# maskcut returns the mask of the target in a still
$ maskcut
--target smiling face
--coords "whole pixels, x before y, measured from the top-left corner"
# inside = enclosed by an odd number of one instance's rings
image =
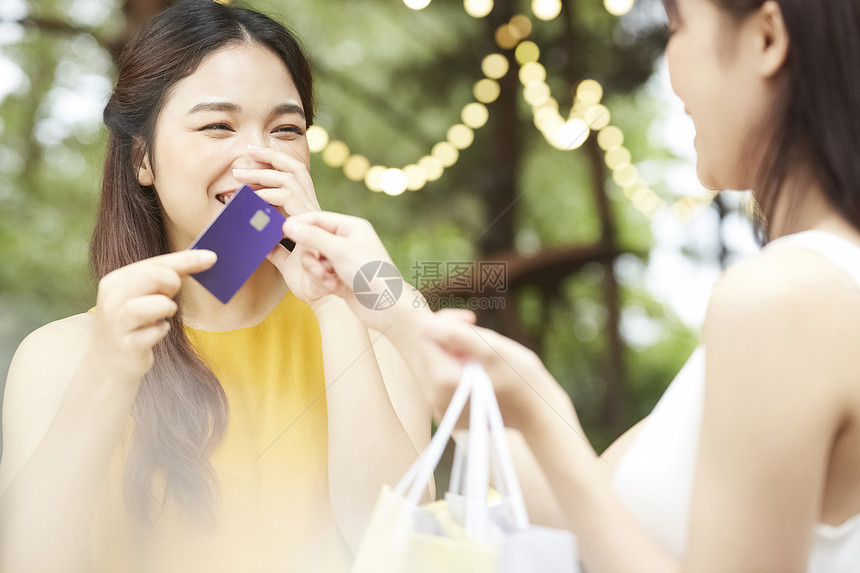
[[[747,189],[752,187],[761,157],[755,151],[763,145],[756,145],[767,132],[768,112],[772,106],[777,92],[773,81],[762,40],[766,40],[767,22],[757,14],[737,20],[724,11],[712,0],[676,0],[670,14],[670,40],[665,50],[674,91],[683,101],[695,124],[698,175],[703,185],[715,189]]]
[[[277,140],[279,148],[309,166],[309,151],[306,135],[306,124],[300,96],[284,63],[270,50],[257,44],[233,44],[209,55],[193,73],[176,84],[157,118],[153,147],[154,161],[146,160],[138,173],[140,184],[154,186],[161,203],[169,245],[172,250],[185,249],[223,207],[225,198],[242,185],[232,176],[232,169],[257,169],[270,167],[256,161],[250,156],[248,146],[265,147],[271,139]]]

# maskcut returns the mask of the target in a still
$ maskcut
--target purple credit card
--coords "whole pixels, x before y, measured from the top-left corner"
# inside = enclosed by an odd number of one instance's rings
[[[282,226],[286,219],[277,209],[262,199],[249,186],[243,186],[234,194],[225,207],[188,249],[206,249],[214,251],[218,257],[214,266],[208,270],[191,275],[218,299],[226,304],[263,262],[268,254],[283,238]]]

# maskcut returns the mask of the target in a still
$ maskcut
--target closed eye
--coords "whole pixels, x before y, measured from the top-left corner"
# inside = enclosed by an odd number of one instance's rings
[[[202,126],[199,131],[232,131],[231,125],[224,123],[215,123]]]
[[[296,125],[290,125],[286,126],[282,126],[275,129],[273,133],[292,133],[300,135],[304,134],[305,130],[304,128]]]

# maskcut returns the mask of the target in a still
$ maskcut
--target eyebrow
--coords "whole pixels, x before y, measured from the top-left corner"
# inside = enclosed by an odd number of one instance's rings
[[[242,109],[237,104],[228,102],[203,102],[195,105],[189,110],[188,115],[200,112],[219,112],[236,113]],[[305,119],[305,114],[301,106],[291,103],[286,103],[275,106],[271,112],[271,116],[296,114]]]

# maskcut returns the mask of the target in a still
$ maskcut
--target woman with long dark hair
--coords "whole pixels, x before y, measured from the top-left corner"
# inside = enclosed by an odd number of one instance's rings
[[[285,214],[295,215],[320,209],[310,176],[306,133],[315,116],[311,71],[297,40],[282,25],[259,13],[203,0],[180,3],[157,16],[128,44],[119,61],[117,82],[103,115],[109,134],[98,217],[91,247],[92,270],[99,283],[95,310],[47,325],[25,339],[15,356],[6,387],[3,422],[4,451],[0,471],[0,570],[8,573],[46,571],[341,571],[348,562],[382,484],[395,482],[429,439],[430,416],[398,356],[377,333],[372,337],[341,300],[316,287],[300,262],[310,251],[279,246],[226,306],[188,276],[212,266],[214,253],[185,250],[243,183]]]
[[[507,425],[520,430],[538,460],[571,529],[577,534],[581,555],[589,573],[700,572],[849,573],[860,568],[860,134],[860,0],[665,0],[671,33],[666,51],[673,87],[696,124],[699,179],[716,189],[752,189],[763,215],[761,231],[768,243],[759,255],[730,269],[715,287],[705,321],[703,341],[651,413],[598,457],[583,433],[571,401],[532,352],[494,332],[474,326],[474,314],[463,311],[432,316],[406,302],[383,313],[361,313],[365,323],[387,330],[421,379],[439,414],[450,397],[464,359],[481,361],[492,378]],[[366,261],[387,258],[384,248],[367,224],[347,216],[314,212],[289,219],[284,229],[291,239],[321,252],[313,270],[319,285],[343,296],[359,312],[346,279]]]

